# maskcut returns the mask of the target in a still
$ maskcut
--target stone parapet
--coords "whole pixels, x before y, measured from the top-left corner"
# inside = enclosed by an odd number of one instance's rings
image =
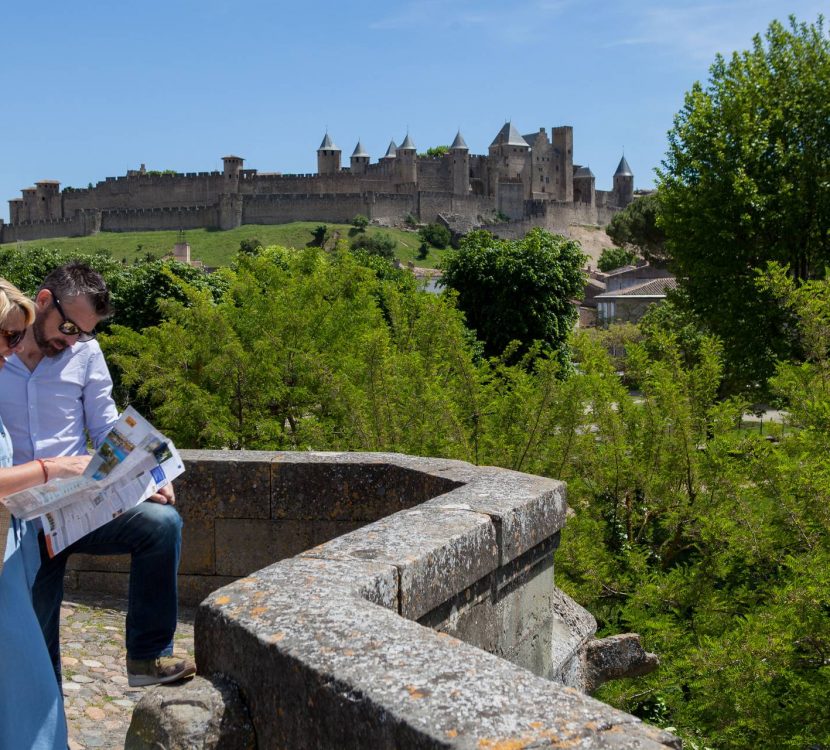
[[[202,676],[221,675],[237,686],[261,748],[485,748],[555,747],[640,748],[680,747],[676,739],[581,693],[592,671],[587,655],[595,627],[594,619],[554,585],[553,562],[566,512],[565,488],[562,482],[463,462],[385,454],[331,453],[249,453],[184,451],[187,468],[178,492],[186,530],[195,528],[200,542],[190,541],[188,565],[213,570],[213,581],[226,574],[220,548],[260,568],[210,594],[199,608],[195,628],[196,659]],[[263,556],[288,551],[292,544],[269,542],[285,524],[301,537],[290,557],[262,566],[255,550],[261,547]],[[324,524],[365,524],[333,539],[315,540],[315,524]],[[228,521],[244,522],[238,537],[221,539],[218,530]],[[170,705],[188,701],[186,685],[167,691]],[[198,561],[191,550],[205,542]]]

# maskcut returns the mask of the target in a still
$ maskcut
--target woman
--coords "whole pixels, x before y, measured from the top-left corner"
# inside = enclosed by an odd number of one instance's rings
[[[44,639],[32,607],[31,590],[40,561],[36,527],[30,522],[23,522],[11,517],[0,501],[0,531],[7,542],[0,573],[0,750],[67,750],[67,732],[62,698],[51,664]],[[35,461],[12,467],[12,448],[9,436],[0,419],[0,498],[23,489],[40,484],[49,479],[75,476],[83,472],[90,457],[64,457]],[[21,342],[27,327],[34,321],[35,311],[33,303],[11,284],[0,277],[0,368],[4,365],[7,357],[22,349]]]

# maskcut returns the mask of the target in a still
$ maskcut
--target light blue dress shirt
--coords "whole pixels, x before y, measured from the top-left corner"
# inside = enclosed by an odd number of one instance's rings
[[[11,356],[0,371],[0,416],[10,434],[14,448],[14,464],[25,463],[35,458],[44,458],[62,455],[79,455],[87,452],[87,436],[96,449],[119,417],[112,396],[112,380],[99,345],[95,340],[74,344],[55,357],[44,357],[31,372],[17,355]]]

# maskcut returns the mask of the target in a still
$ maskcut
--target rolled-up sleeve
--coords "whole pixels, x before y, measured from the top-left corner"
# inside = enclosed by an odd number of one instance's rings
[[[93,446],[97,449],[118,419],[118,413],[112,397],[112,379],[102,353],[96,346],[87,362],[87,369],[82,392],[82,396],[86,429]]]

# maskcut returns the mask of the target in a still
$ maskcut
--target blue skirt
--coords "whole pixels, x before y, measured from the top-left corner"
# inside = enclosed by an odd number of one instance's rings
[[[8,533],[6,554],[0,580],[0,750],[67,750],[67,732],[62,699],[41,630],[32,606],[31,588],[40,563],[36,529],[29,523],[12,518]]]

